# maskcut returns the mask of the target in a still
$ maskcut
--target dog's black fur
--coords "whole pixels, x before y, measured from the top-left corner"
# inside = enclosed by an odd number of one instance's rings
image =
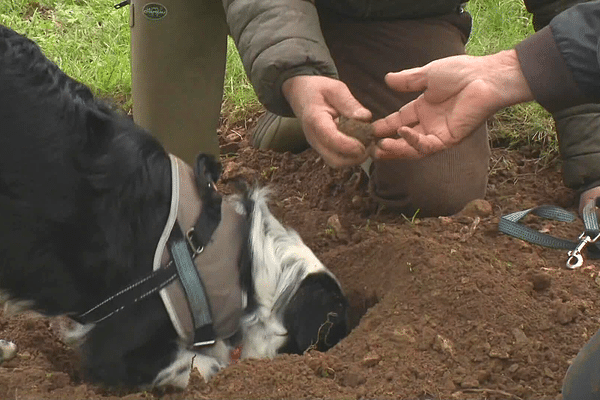
[[[44,56],[35,43],[0,25],[0,289],[4,298],[25,309],[31,309],[46,315],[77,315],[89,309],[129,284],[147,275],[152,269],[154,252],[169,212],[171,189],[170,165],[168,155],[158,141],[126,117],[96,99],[86,86],[70,78]],[[174,363],[180,350],[179,340],[158,294],[154,294],[95,325],[86,333],[82,346],[84,376],[91,381],[113,386],[142,386],[156,384],[158,373]],[[320,349],[329,348],[346,334],[345,316],[347,304],[334,280],[322,274],[315,274],[312,279],[305,279],[285,310],[284,325],[291,335],[290,340],[279,350],[300,353],[317,342]],[[199,232],[212,232],[220,219],[220,198],[211,187],[218,178],[221,167],[212,158],[200,156],[194,170],[199,191],[208,208],[196,225]],[[246,249],[241,274],[241,284],[248,297],[249,307],[256,307],[252,277],[251,252]],[[336,312],[334,330],[323,338],[323,325],[334,308]],[[246,197],[245,205],[251,211],[253,202]]]
[[[127,118],[116,114],[106,105],[96,100],[87,87],[71,79],[45,58],[34,43],[6,28],[0,31],[0,228],[0,286],[10,298],[33,302],[27,307],[46,315],[79,314],[89,309],[127,285],[148,274],[151,269],[155,248],[169,212],[171,185],[169,157],[158,142]],[[85,374],[92,380],[114,385],[125,383],[135,385],[152,382],[157,372],[171,362],[177,336],[158,296],[153,296],[146,301],[131,305],[127,311],[116,314],[89,332],[82,348],[85,360]],[[135,340],[110,340],[119,337],[131,337]]]

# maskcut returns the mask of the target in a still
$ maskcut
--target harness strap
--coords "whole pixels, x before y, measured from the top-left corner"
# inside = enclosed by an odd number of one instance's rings
[[[211,212],[211,205],[202,206],[191,168],[170,154],[172,181],[172,192],[169,216],[155,252],[152,273],[121,290],[84,313],[71,317],[76,321],[83,324],[100,322],[116,313],[158,291],[174,328],[180,337],[190,346],[202,346],[214,344],[218,333],[222,337],[229,337],[237,331],[242,304],[237,271],[243,237],[237,234],[240,219],[246,220],[246,216],[239,213],[227,202],[218,203],[219,211],[225,207],[224,219],[206,235],[209,243],[199,243],[193,232],[194,225],[206,213]],[[214,306],[223,312],[213,311],[210,300],[214,300]],[[180,190],[184,193],[185,197],[180,197]],[[208,279],[208,284],[203,283],[203,279]]]
[[[176,223],[176,227],[173,229],[169,243],[169,247],[172,259],[176,267],[180,282],[183,288],[190,309],[192,314],[194,330],[193,346],[202,346],[214,344],[216,337],[212,323],[213,323],[210,311],[210,306],[204,286],[193,261],[188,242],[184,236],[178,223]]]

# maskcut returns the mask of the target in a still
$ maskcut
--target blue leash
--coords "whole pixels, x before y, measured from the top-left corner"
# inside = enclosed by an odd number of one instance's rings
[[[588,251],[588,256],[595,259],[600,258],[600,246],[595,243],[600,237],[600,229],[596,212],[599,199],[590,200],[585,206],[582,215],[584,226],[584,230],[578,238],[576,242],[552,236],[538,231],[524,225],[520,221],[529,214],[536,215],[543,218],[550,219],[562,222],[572,222],[577,218],[575,214],[556,206],[548,205],[544,205],[517,212],[502,216],[498,226],[499,231],[510,236],[535,244],[551,248],[568,250],[568,259],[565,266],[570,269],[575,269],[581,267],[584,261],[582,253],[586,248]]]

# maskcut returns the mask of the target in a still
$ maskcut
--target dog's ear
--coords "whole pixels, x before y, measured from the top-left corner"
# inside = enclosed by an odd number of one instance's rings
[[[279,352],[301,354],[312,347],[319,351],[324,351],[332,347],[347,335],[347,322],[348,302],[336,281],[329,275],[325,273],[315,273],[309,275],[305,278],[285,309],[284,316],[284,325],[288,333],[288,342]]]
[[[214,184],[219,178],[221,171],[221,165],[213,155],[200,153],[197,157],[194,167],[194,173],[198,190],[203,203],[202,210],[199,217],[194,226],[194,234],[196,237],[197,243],[205,245],[209,242],[215,229],[221,221],[221,205],[222,199]]]
[[[196,157],[196,162],[194,168],[194,172],[196,177],[197,183],[198,188],[202,188],[206,187],[210,183],[217,182],[221,174],[222,169],[221,164],[213,155],[201,153]]]
[[[89,107],[83,107],[85,125],[87,132],[86,150],[91,154],[104,151],[107,143],[113,138],[111,121],[105,110]]]

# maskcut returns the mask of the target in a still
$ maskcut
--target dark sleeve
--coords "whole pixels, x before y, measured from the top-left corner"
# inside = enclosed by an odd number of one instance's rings
[[[571,7],[577,4],[586,2],[590,0],[523,0],[527,9],[533,16],[533,24],[535,31],[540,30],[549,24],[552,19],[557,15]]]
[[[569,67],[577,84],[586,94],[596,102],[600,101],[600,74],[598,40],[600,36],[600,0],[573,7],[562,13],[551,21],[550,27],[559,50]]]
[[[597,44],[600,33],[600,0],[572,7],[552,20],[549,27],[544,28],[516,46],[517,55],[524,75],[536,100],[549,111],[553,112],[576,105],[600,101],[600,73]]]
[[[337,71],[321,32],[317,11],[313,3],[307,0],[223,0],[229,28],[238,50],[247,74],[261,103],[270,111],[280,115],[293,116],[292,110],[281,91],[281,86],[286,79],[299,75],[319,75],[337,78]]]

